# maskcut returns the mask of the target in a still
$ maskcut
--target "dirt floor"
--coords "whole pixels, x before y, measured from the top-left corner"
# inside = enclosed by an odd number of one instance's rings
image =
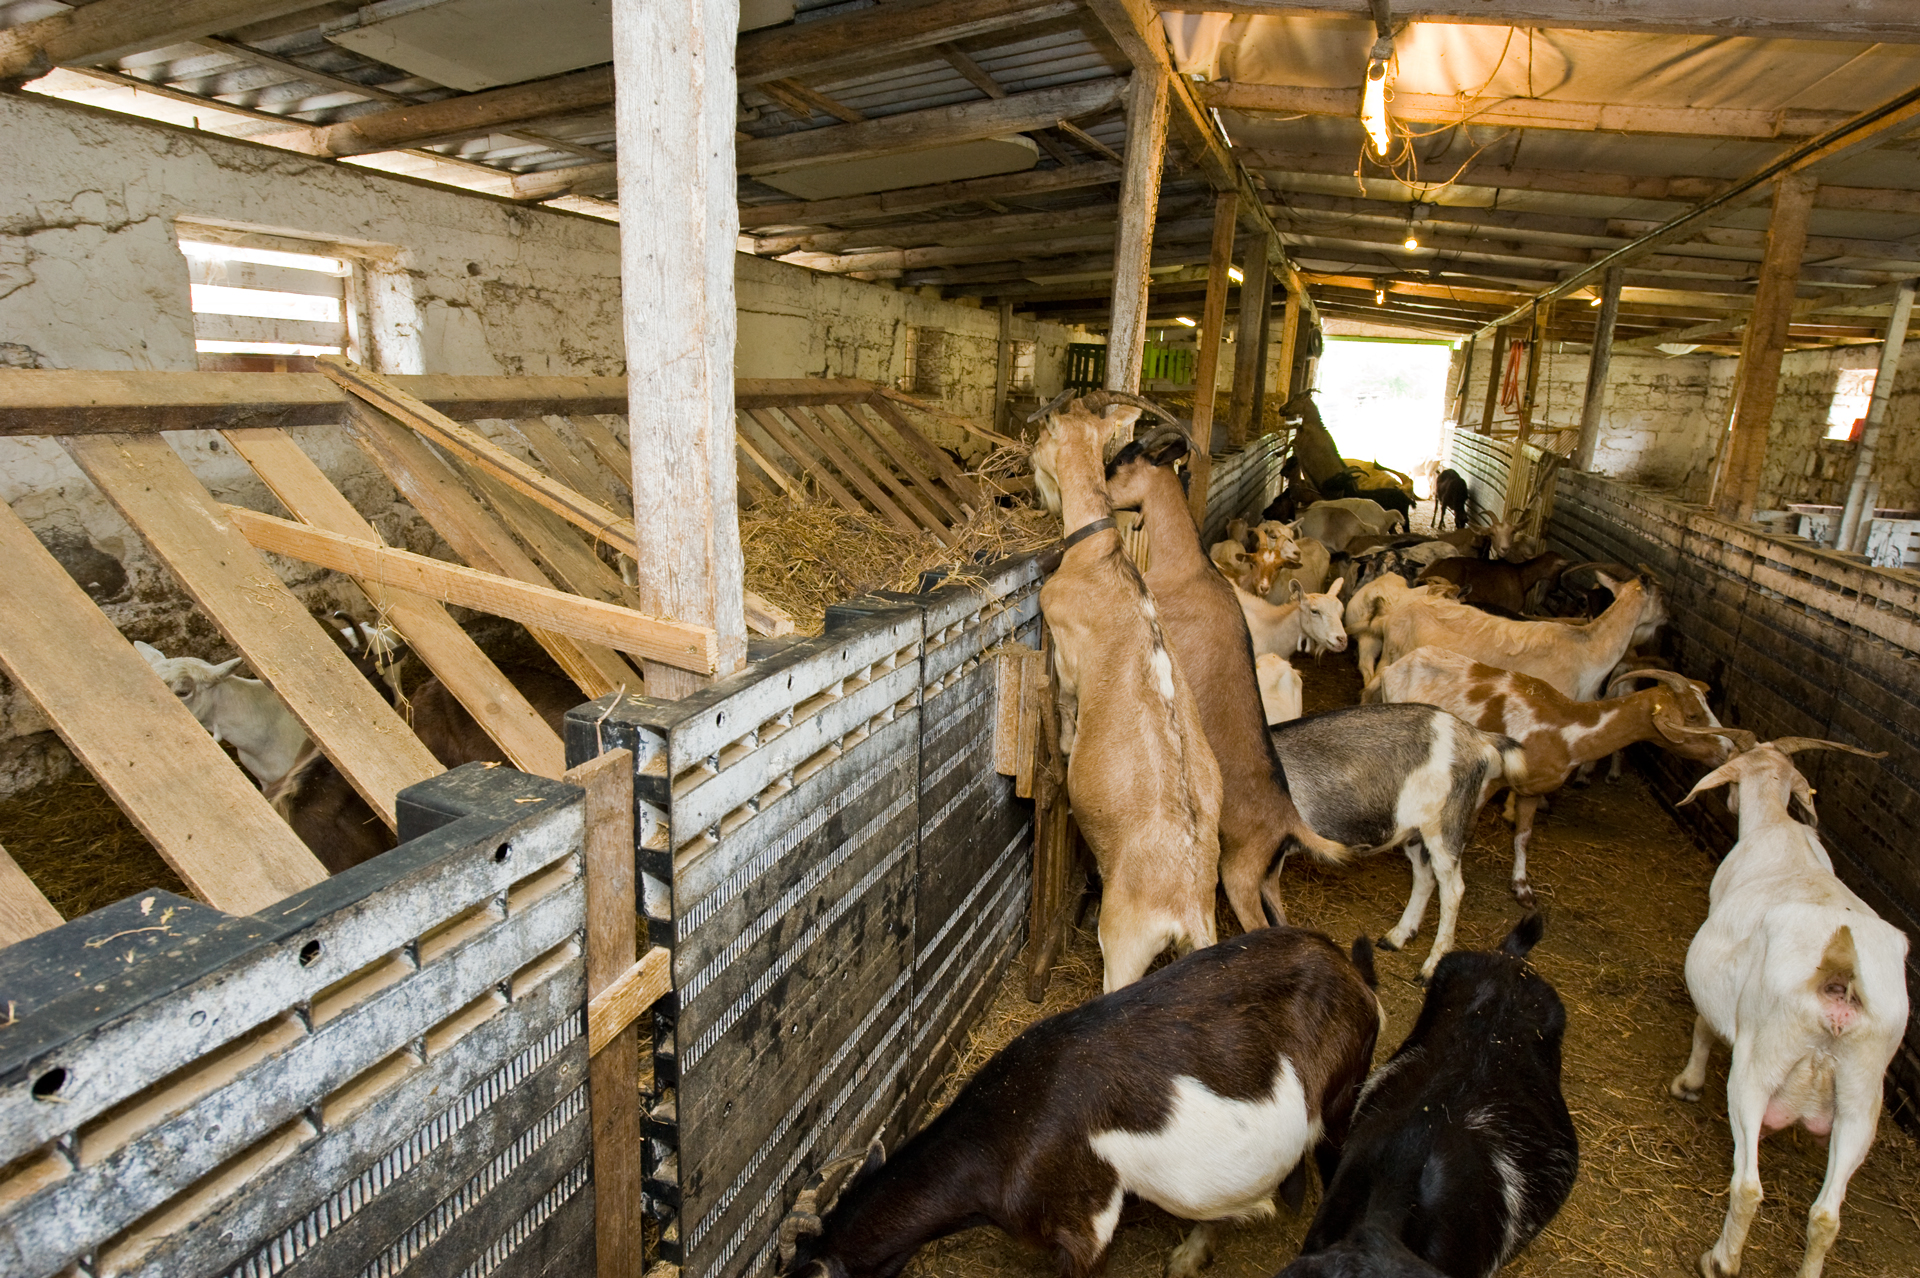
[[[1715,1241],[1725,1209],[1731,1154],[1724,1095],[1726,1054],[1716,1052],[1704,1100],[1693,1106],[1670,1099],[1665,1087],[1688,1053],[1692,1011],[1681,973],[1686,947],[1703,916],[1713,866],[1631,769],[1620,782],[1564,791],[1542,818],[1531,849],[1529,873],[1549,917],[1546,937],[1531,957],[1569,1008],[1563,1087],[1579,1133],[1581,1166],[1574,1193],[1555,1221],[1504,1273],[1513,1275],[1692,1274],[1699,1254]],[[1850,1189],[1825,1273],[1836,1278],[1905,1278],[1920,1273],[1920,1147],[1890,1117]],[[1405,857],[1389,853],[1344,872],[1290,862],[1285,887],[1291,919],[1344,941],[1382,933],[1398,918],[1410,881]],[[1760,1167],[1767,1194],[1745,1252],[1743,1278],[1773,1278],[1798,1271],[1806,1213],[1824,1175],[1825,1147],[1798,1129],[1767,1140]],[[1056,969],[1043,1006],[1026,1001],[1023,967],[1012,970],[969,1047],[962,1076],[1039,1016],[1063,1010],[1099,993],[1100,959],[1093,932],[1082,929]],[[1483,813],[1465,864],[1468,884],[1459,931],[1459,948],[1495,947],[1520,914],[1508,891],[1511,835],[1492,805]],[[978,1229],[935,1243],[915,1259],[908,1278],[1048,1277],[1054,1266],[993,1229]],[[1301,1215],[1228,1231],[1210,1273],[1221,1278],[1267,1278],[1294,1256],[1318,1197],[1313,1190]],[[1157,1278],[1182,1226],[1157,1208],[1130,1202],[1110,1254],[1110,1278]],[[1376,1059],[1384,1061],[1413,1023],[1422,997],[1417,978],[1435,923],[1432,911],[1409,952],[1376,954],[1388,1022]],[[1357,700],[1358,678],[1349,656],[1302,662],[1309,714]]]

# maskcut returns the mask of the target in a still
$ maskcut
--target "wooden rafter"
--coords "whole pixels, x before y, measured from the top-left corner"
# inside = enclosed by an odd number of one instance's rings
[[[109,62],[146,49],[159,48],[313,7],[310,0],[179,0],[159,5],[147,0],[98,0],[92,3],[0,31],[0,85],[31,79],[61,64]]]
[[[991,200],[1011,199],[1119,182],[1121,174],[1118,163],[1084,163],[1061,169],[1040,170],[833,199],[743,206],[740,211],[742,229],[793,226],[821,226],[852,218],[906,214]]]
[[[612,68],[602,67],[430,102],[400,106],[332,125],[303,127],[281,134],[263,135],[250,140],[318,156],[345,157],[461,139],[530,121],[611,105],[614,91]]]
[[[838,75],[911,51],[1070,15],[1079,7],[1071,0],[909,0],[877,9],[868,8],[812,22],[746,33],[737,42],[735,63],[739,86],[745,89],[775,79]]]
[[[1798,0],[1637,0],[1629,5],[1610,0],[1498,0],[1491,4],[1473,0],[1396,0],[1391,9],[1396,22],[1433,22],[1654,33],[1831,39],[1871,42],[1920,43],[1920,13],[1902,4],[1854,5],[1837,12],[1834,7],[1811,6]],[[1285,14],[1369,18],[1369,0],[1156,0],[1153,8],[1165,12],[1213,12],[1257,16]]]

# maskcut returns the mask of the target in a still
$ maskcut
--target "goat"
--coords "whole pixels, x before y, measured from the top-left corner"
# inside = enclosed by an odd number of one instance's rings
[[[1422,579],[1436,579],[1451,582],[1460,587],[1459,598],[1464,602],[1521,613],[1526,610],[1528,597],[1535,588],[1553,582],[1568,562],[1563,555],[1549,551],[1518,564],[1465,557],[1442,558],[1429,563],[1420,575]]]
[[[1270,602],[1283,602],[1290,598],[1294,587],[1310,595],[1326,590],[1332,557],[1325,545],[1312,538],[1301,538],[1292,542],[1296,559],[1295,566],[1281,568],[1275,574],[1267,591],[1249,591],[1261,595]]]
[[[1332,855],[1310,848],[1320,858],[1343,863],[1405,844],[1414,884],[1401,919],[1380,943],[1384,949],[1403,949],[1417,932],[1437,880],[1441,889],[1440,918],[1432,948],[1420,971],[1427,978],[1451,947],[1464,891],[1461,861],[1472,826],[1486,800],[1500,784],[1517,785],[1526,780],[1524,749],[1513,739],[1481,730],[1440,709],[1415,705],[1358,705],[1307,718],[1270,730],[1300,812],[1319,836],[1340,846]],[[1262,885],[1269,906],[1283,919],[1278,881],[1284,856]]]
[[[1353,466],[1346,469],[1319,486],[1324,497],[1329,500],[1356,499],[1370,500],[1398,518],[1403,531],[1410,530],[1410,517],[1415,504],[1411,494],[1398,485],[1362,487],[1362,477]]]
[[[1363,1088],[1345,1148],[1304,1239],[1300,1257],[1279,1278],[1413,1278],[1417,1275],[1484,1278],[1509,1261],[1548,1224],[1570,1195],[1578,1169],[1578,1139],[1560,1086],[1566,1011],[1554,988],[1525,961],[1545,930],[1541,915],[1529,913],[1511,930],[1497,953],[1454,952],[1436,968],[1413,1031]]]
[[[1289,835],[1318,844],[1288,796],[1285,779],[1263,722],[1253,646],[1237,599],[1248,598],[1224,580],[1199,553],[1198,533],[1174,464],[1187,455],[1189,441],[1178,431],[1157,431],[1141,442],[1126,446],[1106,469],[1107,496],[1116,506],[1139,509],[1152,538],[1153,552],[1144,575],[1174,665],[1192,691],[1209,754],[1217,763],[1222,785],[1234,795],[1234,803],[1219,806],[1218,873],[1243,930],[1253,930],[1267,923],[1260,901],[1260,881],[1282,840]],[[1205,911],[1212,917],[1212,891],[1209,885]]]
[[[981,1223],[992,1223],[1024,1243],[1052,1251],[1063,1278],[1095,1278],[1130,1194],[1198,1224],[1166,1263],[1168,1278],[1192,1278],[1209,1257],[1218,1221],[1271,1217],[1276,1187],[1296,1208],[1304,1195],[1306,1154],[1330,1176],[1380,1028],[1372,961],[1363,938],[1348,955],[1320,934],[1278,927],[1247,933],[1181,959],[1138,982],[1032,1025],[983,1065],[949,1106],[887,1158],[875,1150],[824,1217],[814,1214],[819,1189],[810,1187],[781,1226],[781,1274],[818,1268],[825,1278],[894,1278],[925,1243]]]
[[[1271,726],[1297,719],[1303,714],[1304,685],[1301,676],[1286,659],[1274,653],[1265,653],[1256,658],[1256,676],[1266,723]]]
[[[1707,686],[1666,670],[1640,670],[1623,676],[1621,684],[1643,678],[1656,679],[1658,686],[1610,700],[1575,702],[1533,676],[1489,666],[1445,649],[1423,646],[1382,669],[1370,693],[1389,703],[1417,703],[1439,707],[1484,730],[1509,736],[1521,742],[1526,754],[1526,781],[1511,786],[1514,820],[1512,892],[1522,905],[1532,909],[1535,898],[1527,877],[1526,854],[1541,797],[1559,789],[1578,768],[1640,741],[1652,741],[1680,757],[1714,766],[1726,761],[1732,745],[1727,739],[1697,736],[1687,729],[1721,726],[1706,702]]]
[[[1408,594],[1400,599],[1381,622],[1384,660],[1392,662],[1422,646],[1436,646],[1459,652],[1485,664],[1533,675],[1575,701],[1593,700],[1608,673],[1630,647],[1666,621],[1666,610],[1657,586],[1638,578],[1614,585],[1618,593],[1613,607],[1592,622],[1518,621],[1495,617],[1459,601]]]
[[[386,689],[390,703],[398,705],[404,701],[403,677],[408,651],[406,642],[392,626],[383,621],[362,622],[340,609],[334,609],[327,616],[327,624],[343,651],[369,681]]]
[[[1471,518],[1471,492],[1467,481],[1455,470],[1448,468],[1439,472],[1433,485],[1434,509],[1433,527],[1437,530],[1444,529],[1447,514],[1452,513],[1455,530],[1466,528]]]
[[[1696,783],[1683,804],[1720,785],[1735,784],[1740,836],[1713,876],[1707,918],[1691,943],[1684,968],[1696,1012],[1690,1057],[1668,1089],[1678,1100],[1698,1100],[1715,1039],[1733,1045],[1726,1100],[1734,1147],[1729,1206],[1720,1238],[1698,1263],[1705,1278],[1738,1275],[1747,1234],[1763,1194],[1758,1167],[1759,1144],[1766,1134],[1798,1123],[1830,1140],[1825,1181],[1809,1212],[1801,1278],[1818,1278],[1839,1226],[1839,1212],[1850,1178],[1862,1163],[1876,1134],[1885,1070],[1899,1047],[1908,1017],[1905,933],[1881,919],[1833,873],[1832,861],[1813,829],[1789,816],[1789,798],[1798,797],[1812,816],[1812,790],[1788,757],[1799,749],[1838,749],[1880,758],[1851,746],[1800,737],[1761,744],[1735,730],[1736,742],[1749,747]]]
[[[1057,477],[1057,453],[1060,437],[1044,428],[1031,449],[1030,460],[1033,468],[1035,488],[1046,510],[1056,515],[1062,513],[1062,496]],[[1097,442],[1097,454],[1103,460],[1116,451],[1130,437],[1133,421],[1116,417],[1107,422]],[[1047,417],[1074,394],[1070,387],[1049,404],[1028,417],[1029,422]]]
[[[338,873],[393,848],[394,836],[329,759],[310,744],[285,776],[263,788],[263,796],[331,873]],[[416,689],[411,699],[413,732],[438,761],[449,769],[471,762],[507,762],[504,753],[438,678],[429,678]],[[540,667],[512,667],[502,671],[556,733],[563,731],[565,713],[584,699],[574,684],[556,670]]]
[[[1273,604],[1236,587],[1235,594],[1252,639],[1254,656],[1270,652],[1287,658],[1305,646],[1317,656],[1326,651],[1344,651],[1348,642],[1342,620],[1342,608],[1338,601],[1338,582],[1333,592],[1307,595],[1295,583],[1290,590],[1290,602]]]
[[[1345,552],[1353,540],[1362,535],[1388,533],[1399,517],[1387,511],[1369,499],[1350,498],[1336,501],[1321,501],[1306,509],[1294,523],[1296,536],[1311,537],[1322,542],[1333,552]]]
[[[1102,473],[1101,442],[1130,427],[1142,410],[1098,393],[1051,412],[1046,431],[1052,449],[1067,538],[1060,565],[1041,589],[1040,605],[1054,640],[1060,750],[1067,760],[1067,793],[1083,834],[1092,849],[1105,887],[1098,931],[1109,992],[1138,979],[1169,944],[1183,951],[1215,941],[1213,887],[1220,860],[1221,771],[1209,746],[1194,693],[1176,662],[1141,574],[1121,547]],[[1249,715],[1257,704],[1249,653],[1244,698]],[[1205,565],[1194,533],[1194,558]]]
[[[1344,628],[1355,645],[1358,667],[1364,685],[1373,683],[1383,644],[1382,619],[1398,602],[1401,597],[1413,592],[1423,592],[1434,597],[1449,597],[1453,588],[1445,583],[1434,582],[1418,587],[1410,586],[1404,578],[1394,573],[1383,573],[1352,594],[1344,612]]]
[[[153,646],[137,640],[134,645],[160,678],[217,742],[232,745],[241,764],[264,786],[280,779],[291,770],[308,740],[307,734],[284,702],[261,681],[235,675],[244,658],[235,658],[217,665],[192,657],[169,657]]]

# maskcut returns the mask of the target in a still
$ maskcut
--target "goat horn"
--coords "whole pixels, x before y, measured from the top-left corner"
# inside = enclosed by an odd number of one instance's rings
[[[1777,739],[1769,743],[1784,753],[1789,754],[1805,750],[1836,750],[1874,759],[1887,758],[1887,751],[1870,751],[1854,746],[1829,740],[1805,737],[1786,737]]]
[[[1038,421],[1048,416],[1073,397],[1077,393],[1075,387],[1068,387],[1047,404],[1027,416],[1026,421],[1030,423]]]
[[[1756,735],[1750,731],[1731,727],[1697,727],[1686,725],[1675,725],[1675,730],[1688,735],[1721,737],[1733,742],[1736,754],[1743,754],[1756,748],[1760,743]]]
[[[817,1236],[824,1232],[824,1225],[819,1216],[810,1211],[802,1211],[797,1204],[795,1209],[782,1220],[779,1229],[779,1252],[782,1269],[790,1267],[795,1259],[800,1238]]]
[[[1098,411],[1117,403],[1123,403],[1140,408],[1177,427],[1182,420],[1162,406],[1142,396],[1122,391],[1104,390],[1094,392],[1086,397],[1089,406]]]
[[[1677,692],[1692,693],[1697,692],[1692,681],[1677,672],[1662,668],[1647,668],[1630,671],[1619,675],[1608,684],[1604,696],[1611,697],[1617,687],[1639,679],[1651,679],[1671,687]]]
[[[1643,578],[1649,583],[1657,586],[1661,582],[1658,574],[1648,565],[1641,563],[1635,566]]]

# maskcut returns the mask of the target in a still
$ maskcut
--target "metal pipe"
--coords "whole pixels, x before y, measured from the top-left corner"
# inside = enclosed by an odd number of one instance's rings
[[[1834,543],[1835,549],[1854,550],[1870,520],[1870,512],[1865,507],[1866,489],[1893,388],[1915,297],[1916,280],[1909,280],[1901,284],[1896,294],[1888,324],[1845,505]]]

